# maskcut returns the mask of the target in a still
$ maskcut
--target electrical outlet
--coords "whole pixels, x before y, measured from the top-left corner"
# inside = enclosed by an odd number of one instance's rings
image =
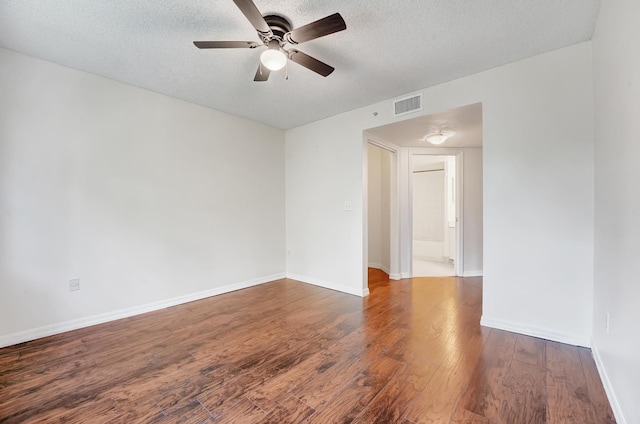
[[[608,311],[606,314],[606,334],[609,334],[610,332],[610,314]]]
[[[69,291],[76,291],[80,290],[80,282],[79,278],[74,278],[69,280]]]
[[[347,202],[344,203],[344,210],[347,211],[351,211],[353,210],[352,203],[347,201]]]

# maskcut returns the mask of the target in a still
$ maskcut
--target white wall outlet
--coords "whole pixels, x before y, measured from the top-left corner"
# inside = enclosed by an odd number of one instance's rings
[[[80,290],[80,282],[79,278],[74,278],[69,280],[69,291],[76,291]]]
[[[610,332],[610,314],[608,311],[606,314],[606,334],[609,334]]]
[[[344,203],[344,210],[347,211],[351,211],[353,210],[352,203],[347,201],[347,202]]]

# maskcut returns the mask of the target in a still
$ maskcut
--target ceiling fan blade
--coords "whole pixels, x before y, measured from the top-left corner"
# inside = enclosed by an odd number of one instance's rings
[[[259,63],[259,65],[254,78],[254,81],[259,82],[263,82],[268,80],[270,74],[270,70],[266,67]]]
[[[325,36],[337,32],[341,31],[346,29],[346,24],[339,12],[311,23],[295,29],[285,35],[285,39],[292,44],[297,44]]]
[[[260,12],[255,5],[252,0],[233,0],[236,5],[242,12],[257,31],[264,35],[273,36],[272,32],[269,26]]]
[[[334,70],[334,68],[308,55],[297,50],[291,50],[289,55],[289,59],[294,62],[311,70],[325,77],[331,74]]]
[[[249,48],[253,49],[262,45],[261,43],[250,41],[194,41],[193,44],[197,47],[201,49],[220,48]]]

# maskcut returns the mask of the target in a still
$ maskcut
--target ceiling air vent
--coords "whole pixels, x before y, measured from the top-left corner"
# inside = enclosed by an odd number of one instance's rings
[[[399,116],[403,115],[417,111],[422,110],[422,94],[413,95],[400,99],[394,101],[394,116]]]

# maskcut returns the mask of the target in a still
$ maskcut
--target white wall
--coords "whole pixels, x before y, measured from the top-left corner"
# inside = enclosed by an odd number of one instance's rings
[[[0,346],[64,330],[284,276],[285,265],[284,226],[284,135],[283,131],[119,83],[0,49],[0,274]],[[69,292],[69,278],[80,277],[80,292]]]
[[[445,182],[444,163],[440,163],[442,170],[435,170],[418,172],[414,171],[412,177],[413,234],[413,258],[422,259],[434,259],[441,262],[444,258],[445,224]]]
[[[368,267],[379,268],[390,274],[390,167],[391,153],[372,144],[368,144],[368,250]]]
[[[474,149],[463,149],[463,190],[462,196],[463,222],[463,270],[465,276],[473,276],[484,275],[484,215],[485,211],[484,204],[484,189],[483,150],[478,148]]]
[[[380,153],[381,149],[368,143],[368,185],[367,187],[368,193],[368,259],[369,267],[378,265],[381,261],[381,248],[380,250],[381,236],[380,226],[381,222],[381,196]]]
[[[593,279],[593,99],[590,43],[584,43],[515,64],[523,72],[518,77],[499,69],[495,77],[502,78],[501,87],[492,100],[484,103],[484,166],[485,278],[483,323],[553,339],[586,346],[590,345],[591,331]]]
[[[483,101],[483,150],[484,208],[484,310],[483,323],[552,339],[589,345],[591,333],[593,274],[593,104],[590,43],[583,43],[423,90],[424,107],[421,113],[428,114]],[[363,262],[363,130],[393,122],[389,100],[287,131],[287,245],[291,252],[287,264],[287,272],[315,282],[354,293],[362,293],[364,289]],[[341,207],[346,199],[353,202],[354,210],[346,213]]]
[[[362,131],[347,115],[344,114],[286,131],[286,221],[287,277],[361,296],[365,292],[362,283],[364,275],[363,234],[363,183],[364,175],[362,163],[364,153]],[[351,202],[354,210],[344,211],[344,202]],[[353,164],[356,157],[362,162]]]
[[[640,27],[637,22],[640,11],[640,3],[635,0],[603,1],[593,41],[594,56],[595,106],[595,270],[594,295],[593,349],[619,423],[640,423],[640,390],[638,384],[640,380],[640,287],[636,266],[640,253],[640,169],[638,162],[640,155],[640,48]],[[610,314],[610,332],[606,331],[606,313]]]
[[[391,184],[391,162],[394,155],[390,152],[381,148],[380,165],[380,173],[381,177],[380,182],[381,195],[380,210],[380,216],[381,220],[380,227],[381,236],[380,253],[381,260],[380,264],[382,269],[389,274],[391,273]]]
[[[444,256],[450,260],[457,261],[457,227],[457,206],[455,197],[457,196],[457,183],[456,174],[455,157],[447,156],[445,164],[445,186],[446,200],[445,205],[446,209],[445,226],[445,231]],[[482,209],[480,206],[479,213],[482,214]],[[480,250],[482,247],[482,242],[480,242]],[[479,264],[482,265],[482,260]],[[481,179],[481,171],[480,176]]]

